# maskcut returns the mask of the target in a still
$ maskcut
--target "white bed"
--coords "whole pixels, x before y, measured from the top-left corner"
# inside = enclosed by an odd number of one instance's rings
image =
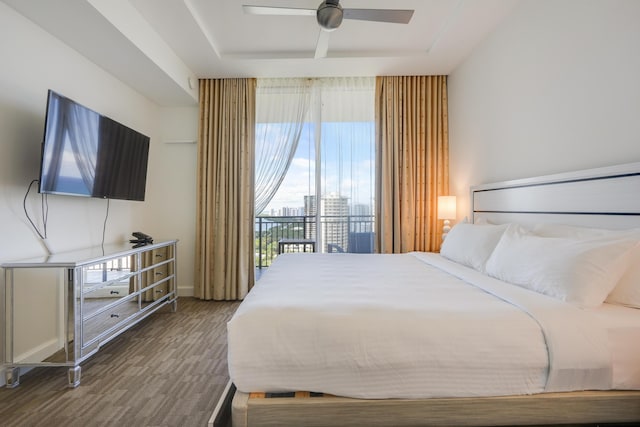
[[[475,222],[518,223],[525,227],[468,224],[452,230],[442,254],[422,253],[383,255],[325,254],[294,254],[279,257],[251,291],[228,325],[229,373],[238,391],[234,400],[234,425],[295,425],[304,420],[304,425],[483,425],[623,422],[640,421],[640,309],[602,302],[625,276],[630,263],[640,263],[637,235],[623,232],[603,247],[599,238],[581,238],[578,250],[573,245],[575,230],[550,224],[559,223],[622,229],[640,226],[640,164],[635,164],[473,188]],[[264,399],[261,393],[251,404],[251,393],[302,392],[339,396],[320,399]],[[589,255],[578,272],[565,268],[566,251]],[[485,234],[500,229],[495,242],[487,246]],[[540,240],[554,245],[540,252]],[[477,230],[485,240],[474,247]],[[522,259],[510,257],[515,253],[530,254]],[[568,229],[572,240],[563,235]]]
[[[610,310],[596,309],[587,312],[544,295],[505,283],[431,253],[388,255],[310,254],[290,254],[277,260],[242,304],[228,325],[230,376],[240,391],[282,392],[308,390],[355,398],[412,398],[494,396],[592,389],[640,388],[640,371],[629,377],[628,372],[640,365],[640,357],[617,360],[618,366],[613,367],[611,347],[622,348],[629,342],[624,335],[640,336],[640,310],[617,306],[616,315],[625,316],[625,322],[616,323],[608,315]],[[621,375],[614,378],[610,369]]]

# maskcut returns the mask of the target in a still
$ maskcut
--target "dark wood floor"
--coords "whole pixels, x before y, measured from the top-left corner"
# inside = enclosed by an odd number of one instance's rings
[[[180,298],[176,314],[165,307],[102,348],[98,353],[83,363],[81,385],[73,390],[67,387],[67,368],[37,368],[21,376],[21,384],[15,389],[0,388],[0,426],[137,426],[205,426],[228,380],[226,357],[226,323],[238,306],[239,302],[220,302],[202,301],[192,298]]]

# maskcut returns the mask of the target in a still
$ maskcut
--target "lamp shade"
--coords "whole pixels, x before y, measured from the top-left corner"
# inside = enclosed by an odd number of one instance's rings
[[[457,214],[456,207],[456,196],[438,196],[437,215],[437,219],[455,219]]]

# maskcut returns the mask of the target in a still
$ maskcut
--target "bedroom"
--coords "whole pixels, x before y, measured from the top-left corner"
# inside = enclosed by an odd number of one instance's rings
[[[475,184],[640,161],[640,82],[640,59],[635,51],[640,35],[634,23],[638,21],[640,10],[636,1],[524,1],[457,67],[449,75],[450,169],[452,194],[458,195],[460,219],[469,211],[468,188]],[[37,171],[46,91],[51,86],[151,135],[154,141],[149,176],[155,185],[148,188],[148,200],[143,204],[113,204],[106,237],[110,242],[127,239],[130,232],[144,224],[145,233],[180,238],[180,296],[190,296],[193,291],[195,192],[184,190],[195,188],[195,144],[163,145],[163,141],[196,139],[197,131],[197,107],[194,100],[176,106],[161,106],[99,67],[6,5],[0,2],[3,66],[0,72],[0,134],[2,138],[0,228],[1,232],[0,261],[28,257],[42,253],[38,241],[26,224],[20,208],[26,187]],[[98,201],[88,202],[58,198],[51,200],[51,241],[56,251],[100,243],[105,204]]]

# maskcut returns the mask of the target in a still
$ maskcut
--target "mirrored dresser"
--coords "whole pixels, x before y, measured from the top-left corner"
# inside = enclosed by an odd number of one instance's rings
[[[70,388],[80,385],[81,363],[98,351],[100,347],[167,304],[174,313],[177,308],[176,260],[177,254],[177,240],[170,240],[133,248],[128,244],[104,246],[32,259],[2,263],[4,277],[0,305],[4,322],[1,343],[6,386],[12,388],[20,383],[20,368],[68,366],[68,383]]]

